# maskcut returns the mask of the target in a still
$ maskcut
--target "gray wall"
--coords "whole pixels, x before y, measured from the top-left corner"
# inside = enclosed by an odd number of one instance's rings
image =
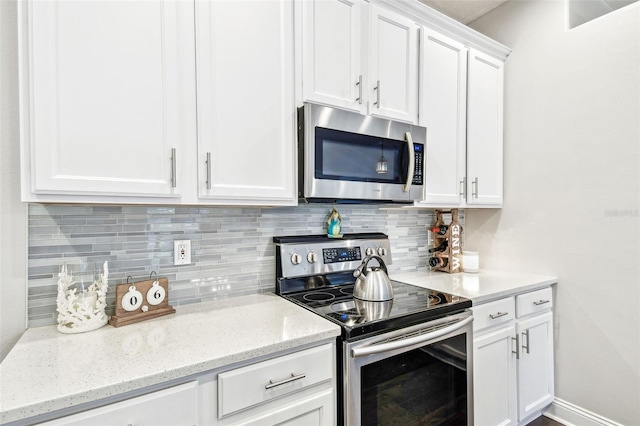
[[[2,360],[21,335],[26,326],[26,272],[27,208],[20,201],[19,132],[18,95],[17,4],[14,0],[1,0],[0,5],[0,360]]]
[[[555,341],[556,393],[558,398],[626,425],[640,425],[640,186],[640,4],[636,3],[570,30],[565,30],[564,0],[512,0],[472,23],[472,27],[514,49],[506,64],[504,133],[505,137],[505,183],[504,208],[499,211],[467,211],[467,248],[480,250],[483,267],[519,270],[557,275],[560,281],[556,291]]]
[[[104,261],[109,261],[110,289],[107,299],[109,305],[108,314],[113,312],[115,285],[125,282],[129,274],[135,279],[147,279],[152,270],[170,279],[170,303],[174,306],[239,295],[275,291],[275,247],[272,241],[273,235],[326,234],[326,219],[332,205],[301,205],[296,207],[278,208],[175,207],[33,205],[29,207],[29,305],[28,314],[30,327],[53,324],[57,318],[56,309],[57,275],[63,262],[73,273],[79,271],[82,263],[88,264],[90,271],[100,267]],[[393,259],[390,271],[411,271],[427,263],[427,227],[435,221],[432,210],[345,205],[337,207],[342,217],[343,232],[383,232],[389,234]],[[173,266],[173,240],[192,239],[192,265]]]

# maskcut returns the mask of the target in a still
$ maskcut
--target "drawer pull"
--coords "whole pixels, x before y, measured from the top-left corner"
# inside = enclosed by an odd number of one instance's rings
[[[265,389],[269,389],[288,383],[305,378],[306,374],[295,375],[294,373],[291,373],[291,376],[288,378],[280,381],[274,382],[272,378],[269,382],[269,384],[265,385]]]
[[[498,312],[495,314],[491,314],[488,316],[492,319],[496,319],[500,317],[508,315],[508,312]]]
[[[540,305],[545,304],[550,302],[550,300],[538,300],[533,302],[535,306],[536,305]]]

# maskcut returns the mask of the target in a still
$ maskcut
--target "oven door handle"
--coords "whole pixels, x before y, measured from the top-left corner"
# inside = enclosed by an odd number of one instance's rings
[[[404,339],[400,339],[395,341],[370,345],[351,349],[351,355],[353,358],[390,351],[418,344],[424,343],[430,340],[435,339],[460,329],[466,326],[473,321],[473,316],[470,316],[452,325],[444,327],[435,331]]]

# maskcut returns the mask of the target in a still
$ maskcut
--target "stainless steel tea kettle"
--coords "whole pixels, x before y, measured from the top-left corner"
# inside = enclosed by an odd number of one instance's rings
[[[393,299],[393,290],[387,272],[386,266],[382,258],[376,255],[370,255],[364,258],[362,263],[358,268],[354,270],[353,275],[356,279],[353,296],[358,299],[368,301],[385,301]],[[376,259],[380,266],[369,268],[367,266],[371,259]]]

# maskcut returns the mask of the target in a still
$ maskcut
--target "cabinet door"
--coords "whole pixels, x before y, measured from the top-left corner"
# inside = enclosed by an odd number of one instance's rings
[[[198,185],[200,197],[227,204],[248,204],[259,205],[296,204],[294,151],[295,120],[293,61],[293,0],[259,1],[227,1],[196,1],[196,34],[198,129]]]
[[[369,111],[371,115],[381,116],[413,123],[417,123],[417,103],[418,81],[417,66],[418,44],[418,29],[416,24],[410,19],[375,6],[370,5],[370,69],[368,85]]]
[[[179,167],[185,158],[185,144],[195,144],[195,81],[193,69],[193,5],[180,1],[34,1],[22,4],[23,39],[21,45],[23,96],[23,164],[27,169],[23,198],[29,200],[41,194],[179,197],[184,187],[184,167]]]
[[[499,425],[504,426],[517,424],[516,391],[516,357],[514,351],[513,337],[516,327],[512,325],[474,338],[474,372],[474,419],[476,425]]]
[[[304,100],[317,102],[354,111],[365,112],[362,95],[363,85],[362,59],[363,55],[361,39],[362,23],[362,0],[310,0],[301,2],[302,14],[303,39],[302,60],[303,73],[302,82]]]
[[[532,413],[550,404],[554,398],[553,334],[553,320],[552,312],[517,321],[516,331],[520,337],[520,358],[518,364],[518,404],[519,420],[524,419]]]
[[[471,205],[480,204],[500,206],[502,204],[503,154],[503,71],[504,63],[470,48],[469,53],[467,125],[467,203]]]
[[[462,44],[423,27],[420,75],[421,80],[420,125],[427,128],[427,142],[425,150],[425,183],[424,202],[430,204],[459,206],[464,190],[466,128],[467,48]]]
[[[39,424],[43,426],[102,426],[106,424],[117,425],[194,425],[198,424],[198,383],[195,381],[109,405]]]
[[[332,388],[328,388],[308,396],[291,402],[287,404],[282,404],[278,406],[273,406],[259,414],[253,417],[236,422],[231,420],[230,425],[263,426],[270,425],[293,426],[330,426],[335,424],[336,415],[335,412],[335,396]]]

